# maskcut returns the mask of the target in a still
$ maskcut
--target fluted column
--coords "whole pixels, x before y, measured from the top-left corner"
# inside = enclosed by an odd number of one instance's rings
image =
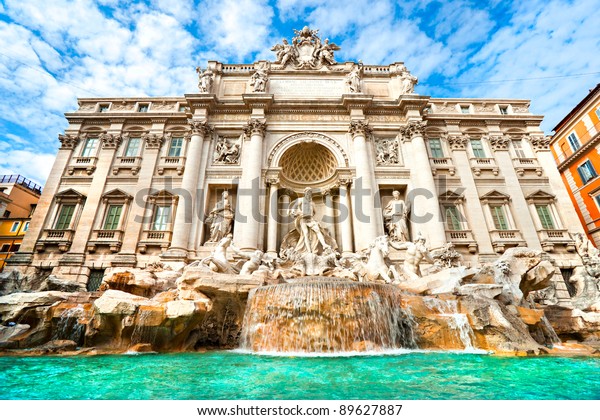
[[[323,192],[324,203],[325,207],[324,216],[324,225],[329,231],[332,237],[334,238],[336,237],[334,217],[333,195],[333,191],[331,189]]]
[[[236,222],[234,230],[234,241],[238,247],[244,250],[253,250],[258,249],[261,220],[260,207],[260,199],[262,159],[262,152],[264,135],[266,128],[266,124],[264,120],[258,119],[250,119],[248,123],[244,128],[246,143],[243,148],[243,153],[242,164],[243,170],[238,189],[238,196],[236,210]]]
[[[197,185],[201,159],[201,155],[204,138],[212,132],[212,128],[203,120],[188,120],[191,130],[191,137],[189,147],[186,156],[186,160],[185,169],[181,185],[181,192],[175,215],[171,245],[165,256],[179,258],[183,258],[187,257],[189,239],[192,228],[192,219],[196,213],[195,209],[198,187]]]
[[[352,213],[350,203],[350,188],[351,180],[340,180],[340,209],[338,222],[341,226],[342,248],[342,255],[345,256],[353,252]]]
[[[278,212],[278,185],[279,180],[275,178],[266,180],[269,185],[269,210],[267,214],[267,253],[273,256],[277,256],[277,241],[279,221]]]
[[[31,254],[33,253],[35,245],[43,229],[49,227],[45,225],[48,224],[49,210],[55,195],[58,191],[59,185],[66,168],[72,156],[73,149],[77,146],[79,142],[85,140],[85,135],[80,136],[76,135],[58,135],[61,146],[56,157],[52,168],[45,185],[41,196],[37,204],[36,210],[32,217],[28,231],[23,239],[21,246],[18,252],[10,258],[9,266],[22,263],[26,264],[31,261]]]
[[[374,241],[376,237],[383,234],[383,221],[380,209],[376,209],[374,201],[377,190],[377,186],[374,175],[374,171],[367,145],[367,137],[372,131],[366,120],[356,120],[351,122],[349,130],[352,136],[354,145],[354,154],[356,170],[356,178],[354,184],[353,196],[354,202],[353,208],[354,212],[356,246],[357,250],[362,250],[367,248]]]
[[[434,249],[445,245],[446,241],[444,224],[440,212],[440,208],[437,189],[435,183],[430,167],[428,152],[424,141],[423,134],[426,123],[422,121],[409,121],[407,125],[401,129],[404,141],[410,141],[412,146],[411,165],[411,176],[417,189],[409,192],[413,197],[411,213],[411,222],[416,229],[413,229],[413,240],[419,231],[425,235],[429,242],[429,247]]]
[[[71,247],[68,254],[83,254],[86,248],[102,196],[104,192],[104,188],[108,175],[113,163],[114,157],[122,139],[120,135],[116,134],[100,134],[101,148],[98,155],[98,159],[96,169],[89,189],[89,193],[87,197],[76,228]],[[67,255],[66,259],[71,258]]]

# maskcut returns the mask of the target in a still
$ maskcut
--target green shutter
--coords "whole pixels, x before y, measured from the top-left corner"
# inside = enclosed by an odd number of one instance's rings
[[[458,210],[456,206],[452,205],[453,206],[445,206],[445,212],[446,222],[449,230],[458,231],[462,230],[462,225],[460,219],[460,215]]]
[[[69,228],[74,211],[76,205],[62,205],[59,214],[55,227],[55,229],[60,230],[65,230]]]
[[[552,218],[550,212],[548,205],[536,205],[536,209],[543,229],[555,229],[554,223]]]
[[[502,206],[492,206],[490,207],[495,228],[498,230],[508,230],[508,226],[505,214],[503,209]]]
[[[442,158],[443,156],[443,152],[441,147],[441,143],[439,139],[430,139],[429,142],[430,150],[432,159],[433,158]]]
[[[475,139],[471,140],[471,145],[473,153],[476,158],[485,158],[485,150],[484,152],[482,141],[479,139]]]
[[[119,222],[122,210],[122,205],[110,205],[107,213],[104,226],[104,230],[115,230],[119,227]]]

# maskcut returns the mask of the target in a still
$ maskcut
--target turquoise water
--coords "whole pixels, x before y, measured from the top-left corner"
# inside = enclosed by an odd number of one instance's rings
[[[471,354],[433,353],[412,353],[378,356],[310,358],[262,356],[230,352],[209,352],[205,353],[59,357],[0,357],[0,398],[5,399],[600,399],[600,358],[557,358],[553,357],[513,358]]]

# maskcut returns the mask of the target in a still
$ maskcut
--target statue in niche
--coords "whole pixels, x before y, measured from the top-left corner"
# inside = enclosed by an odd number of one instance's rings
[[[345,82],[349,89],[351,93],[361,93],[361,86],[362,68],[362,64],[360,61],[359,64],[355,64],[353,68],[350,73],[346,76]]]
[[[213,81],[213,73],[209,68],[204,71],[199,67],[195,68],[199,76],[199,82],[198,86],[201,93],[211,93]]]
[[[262,93],[266,91],[266,86],[268,79],[268,69],[264,66],[260,66],[256,71],[251,77],[250,84],[253,88],[253,93]]]
[[[391,246],[399,250],[406,250],[406,257],[403,264],[402,270],[403,274],[411,280],[418,280],[422,275],[420,268],[420,264],[424,260],[434,265],[435,262],[426,245],[426,239],[419,234],[414,242],[406,242],[402,244],[396,244],[390,243]]]
[[[329,43],[329,39],[325,39],[324,43],[316,48],[314,54],[316,59],[321,61],[326,64],[333,65],[337,64],[334,58],[334,51],[340,50],[340,47],[333,43]]]
[[[210,239],[206,242],[217,242],[230,234],[234,215],[229,199],[229,194],[227,190],[222,193],[222,199],[218,202],[210,213],[205,222],[210,225]]]
[[[414,94],[414,87],[418,82],[418,78],[414,76],[410,73],[404,66],[400,73],[401,84],[400,85],[400,95],[409,94]]]
[[[295,218],[294,223],[294,229],[287,234],[283,239],[281,247],[281,253],[284,258],[290,258],[294,259],[306,254],[318,254],[331,248],[336,250],[337,246],[335,241],[323,227],[314,219],[315,211],[315,206],[312,200],[312,192],[310,188],[304,189],[304,196],[294,201],[290,207],[290,214]]]
[[[409,206],[400,197],[400,192],[396,190],[393,193],[393,197],[384,209],[383,214],[386,227],[391,241],[401,243],[410,241],[410,237],[409,233],[407,219],[408,221]]]
[[[240,156],[240,140],[238,139],[237,141],[233,139],[223,137],[219,137],[218,141],[215,148],[214,158],[213,163],[230,164],[238,164]]]
[[[376,148],[376,158],[378,166],[394,165],[399,163],[399,155],[398,144],[395,139],[377,139],[375,144]]]

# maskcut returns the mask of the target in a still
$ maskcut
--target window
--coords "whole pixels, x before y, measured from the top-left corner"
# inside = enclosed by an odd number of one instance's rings
[[[19,243],[15,244],[12,244],[9,250],[9,252],[17,252],[20,248],[21,244]]]
[[[103,280],[104,274],[104,270],[92,269],[90,273],[86,287],[88,292],[98,291]]]
[[[440,139],[436,138],[432,138],[434,139],[429,139],[429,146],[432,159],[433,158],[441,158],[444,156],[442,148]]]
[[[514,152],[517,158],[525,158],[525,152],[524,152],[522,140],[513,140],[512,143]]]
[[[107,112],[109,111],[110,105],[108,104],[100,104],[99,107],[98,111],[101,113]]]
[[[127,144],[127,145],[124,156],[129,157],[139,156],[138,155],[139,147],[141,142],[141,138],[137,137],[133,137],[135,138],[130,138]]]
[[[88,157],[93,155],[97,147],[98,143],[98,138],[88,138],[85,142],[84,147],[81,154],[82,157]]]
[[[460,108],[461,113],[465,114],[469,114],[470,112],[470,106],[468,105],[461,105]]]
[[[5,244],[4,243],[0,249],[0,252],[4,253],[9,252],[10,246],[10,244],[6,243]]]
[[[505,212],[503,206],[499,205],[491,205],[490,208],[494,225],[497,230],[508,230],[508,224]]]
[[[549,205],[536,205],[535,207],[543,229],[555,229],[555,225],[551,215]]]
[[[456,205],[444,205],[445,218],[448,230],[455,231],[459,231],[463,230],[462,228],[461,217],[460,213]]]
[[[64,230],[69,229],[71,222],[72,217],[74,213],[75,205],[71,204],[67,205],[66,204],[61,206],[58,217],[55,224],[54,229],[60,230]]]
[[[485,151],[483,147],[482,140],[480,139],[473,139],[470,141],[473,154],[476,158],[485,158],[486,156]]]
[[[504,105],[500,105],[502,106],[499,106],[500,114],[505,115],[509,114],[508,113],[508,106]]]
[[[149,108],[149,104],[139,104],[138,107],[138,112],[148,112]]]
[[[23,232],[27,232],[29,227],[30,222],[28,221],[29,222],[25,222],[23,229]]]
[[[586,162],[585,162],[577,168],[577,170],[580,176],[583,183],[585,184],[595,177],[597,177],[597,174],[592,164],[588,159]]]
[[[183,138],[179,137],[174,137],[176,138],[172,138],[169,149],[168,154],[168,156],[172,157],[176,157],[181,156],[182,147],[183,145]]]
[[[178,110],[179,108],[179,112],[186,112],[186,105],[182,104],[180,104]]]
[[[581,146],[576,134],[573,131],[568,137],[568,141],[571,147],[574,152],[578,150]]]
[[[170,221],[171,210],[171,206],[167,205],[157,205],[155,208],[154,218],[153,219],[152,230],[156,230],[160,231],[163,230],[168,230],[169,225]]]
[[[20,225],[20,222],[14,222],[11,227],[10,232],[12,233],[17,232]]]
[[[600,119],[600,108],[596,108],[595,112],[597,117]]]
[[[3,216],[3,218],[9,218],[11,214],[11,212],[7,210],[5,210]]]
[[[107,211],[103,229],[106,230],[117,230],[119,226],[120,216],[121,216],[123,205],[110,205]]]

